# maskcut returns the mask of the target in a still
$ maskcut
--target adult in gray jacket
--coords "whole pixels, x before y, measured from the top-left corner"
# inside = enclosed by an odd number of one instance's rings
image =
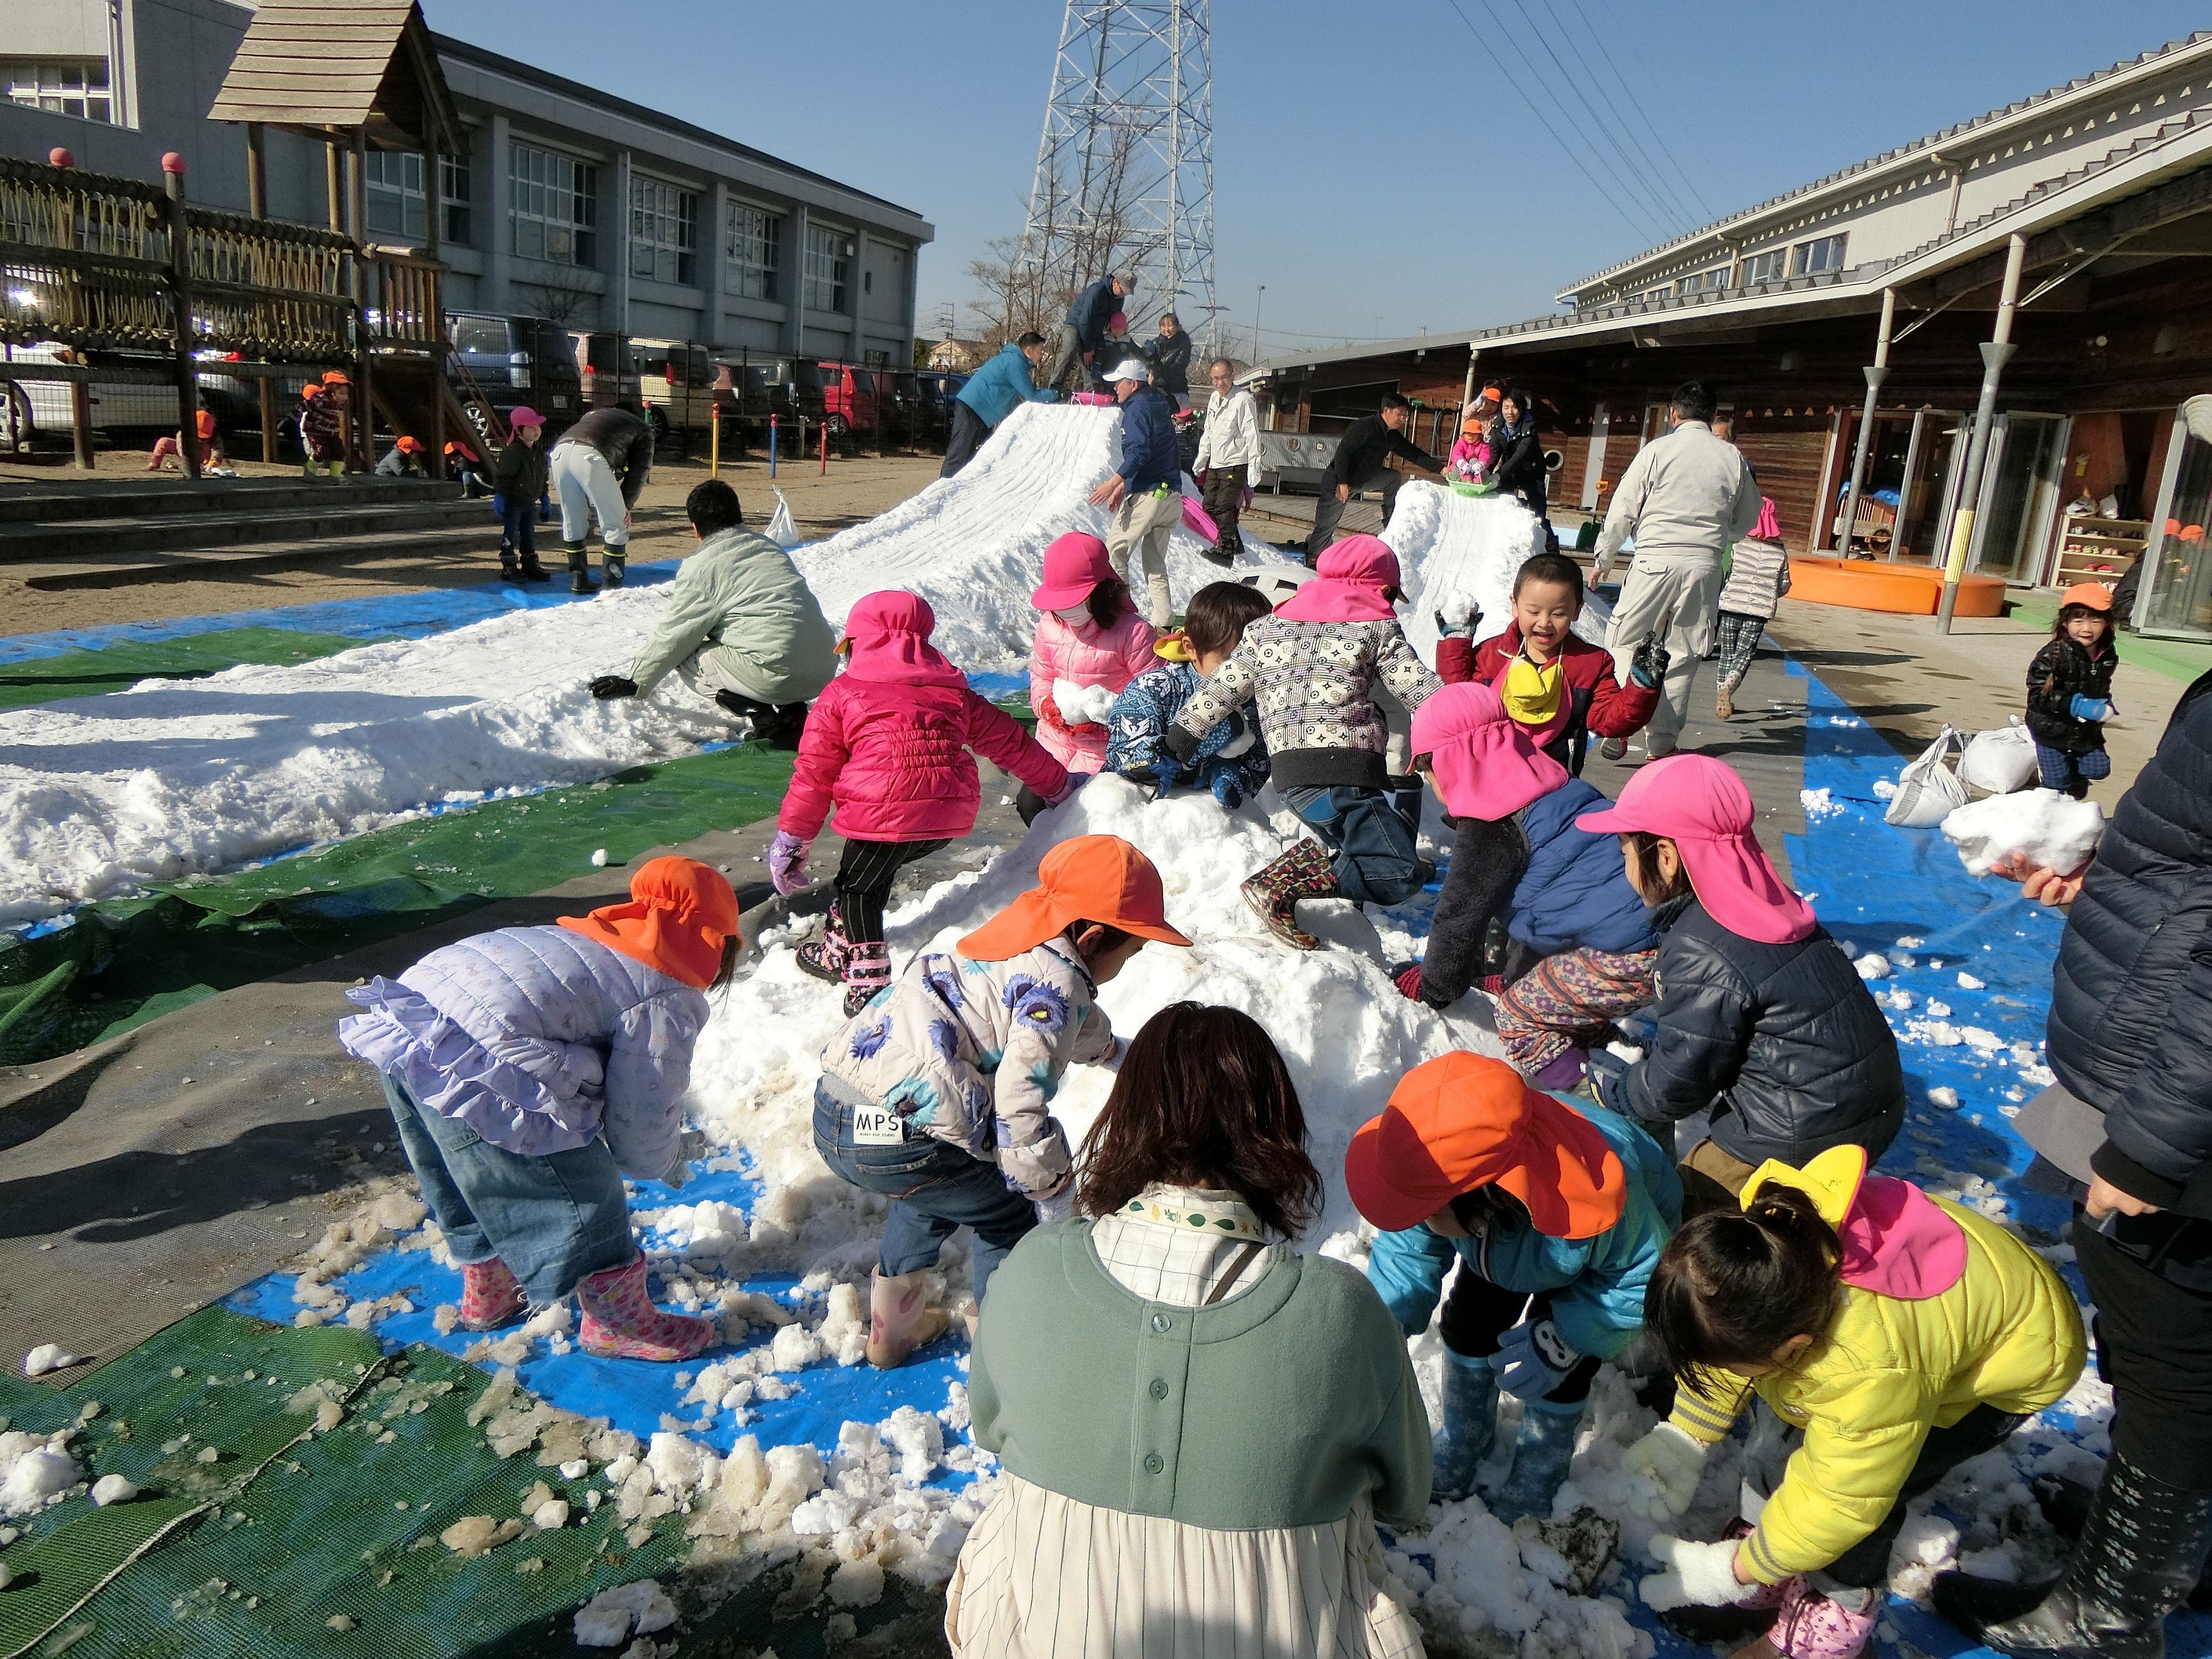
[[[729,483],[710,479],[693,488],[685,507],[701,546],[680,565],[661,623],[635,659],[629,676],[606,675],[590,682],[593,696],[605,701],[649,694],[671,671],[731,713],[750,720],[753,738],[783,746],[795,746],[811,702],[836,672],[835,635],[787,552],[743,524],[740,502]]]
[[[1741,453],[1711,430],[1717,398],[1710,382],[1694,379],[1678,387],[1670,402],[1671,433],[1645,446],[1630,464],[1614,492],[1598,543],[1595,565],[1601,578],[1610,569],[1626,538],[1635,537],[1632,562],[1607,637],[1626,682],[1628,654],[1656,634],[1669,653],[1669,667],[1645,734],[1650,757],[1657,759],[1676,750],[1701,660],[1713,647],[1723,552],[1755,526],[1761,501],[1756,482]],[[1600,752],[1611,760],[1626,756],[1625,740],[1607,738]]]
[[[567,429],[552,450],[549,465],[551,484],[561,509],[562,532],[574,592],[592,592],[586,545],[591,515],[599,520],[606,583],[611,587],[623,585],[633,510],[650,473],[654,445],[651,429],[640,416],[617,406],[594,410]]]

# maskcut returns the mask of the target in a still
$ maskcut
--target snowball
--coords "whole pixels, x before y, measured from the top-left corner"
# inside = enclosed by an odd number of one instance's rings
[[[593,868],[604,868],[609,861],[608,850],[603,847],[593,851],[590,857],[590,862]]]
[[[104,1507],[111,1504],[125,1503],[137,1497],[140,1489],[135,1482],[118,1474],[111,1474],[102,1477],[93,1485],[90,1494],[94,1504]]]
[[[1970,990],[1978,990],[1985,988],[1985,981],[1969,973],[1962,971],[1957,975],[1957,982],[1960,988]]]
[[[569,1504],[556,1498],[540,1504],[531,1516],[532,1524],[544,1530],[558,1530],[567,1525],[571,1511]]]
[[[1053,684],[1052,698],[1065,725],[1103,724],[1109,715],[1116,694],[1103,685],[1085,685],[1057,678]]]
[[[1960,1097],[1956,1091],[1948,1087],[1940,1086],[1930,1088],[1927,1092],[1929,1103],[1945,1110],[1957,1110],[1960,1105]]]
[[[823,1345],[818,1337],[801,1325],[787,1325],[779,1330],[770,1346],[774,1370],[779,1372],[798,1371],[817,1362],[824,1357]]]
[[[1880,953],[1869,952],[1855,959],[1853,966],[1862,980],[1870,981],[1887,976],[1892,971],[1890,961]]]
[[[22,1367],[25,1376],[34,1377],[76,1364],[77,1358],[67,1352],[58,1345],[48,1343],[33,1347],[25,1356]]]
[[[1950,1006],[1939,1000],[1931,999],[1927,1005],[1926,1012],[1932,1019],[1948,1019],[1953,1012]]]
[[[1993,864],[2015,852],[2025,854],[2032,867],[2046,866],[2069,875],[2087,865],[2101,836],[2105,815],[2095,802],[2074,800],[2055,790],[2041,789],[1992,796],[1954,810],[1941,824],[1942,834],[1955,845],[1970,874],[1978,877],[1987,874]]]
[[[48,1439],[21,1431],[0,1432],[0,1516],[11,1516],[25,1514],[43,1506],[52,1495],[65,1491],[82,1479],[83,1474],[58,1436]]]

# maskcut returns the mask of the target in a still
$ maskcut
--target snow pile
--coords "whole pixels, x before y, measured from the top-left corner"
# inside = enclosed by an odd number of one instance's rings
[[[1817,789],[1800,788],[1801,808],[1808,822],[1840,815],[1847,809],[1844,805],[1834,801],[1832,797],[1832,787],[1824,786]]]
[[[0,1431],[0,1518],[25,1515],[57,1501],[85,1476],[67,1448],[69,1431],[46,1437],[19,1431]]]
[[[1475,635],[1477,641],[1501,634],[1512,618],[1511,583],[1521,564],[1545,548],[1542,527],[1531,512],[1510,497],[1466,497],[1425,481],[1413,480],[1401,486],[1390,521],[1381,534],[1401,561],[1402,585],[1410,599],[1401,610],[1407,635],[1425,661],[1434,662],[1437,637],[1433,614],[1442,610],[1449,620],[1462,623],[1473,606],[1483,613]],[[1589,643],[1602,644],[1611,611],[1606,601],[1589,595],[1574,631]]]
[[[1954,810],[1942,821],[1942,832],[1956,847],[1970,874],[1985,876],[1994,864],[2014,852],[2026,853],[2032,866],[2051,868],[2069,875],[2087,865],[2105,827],[2102,809],[2094,802],[2074,800],[2055,790],[2041,789],[1990,797]]]

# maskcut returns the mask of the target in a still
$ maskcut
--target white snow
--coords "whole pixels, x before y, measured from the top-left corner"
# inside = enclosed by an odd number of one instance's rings
[[[1437,639],[1433,614],[1440,611],[1463,622],[1470,602],[1484,613],[1475,635],[1478,641],[1502,633],[1512,617],[1511,585],[1520,565],[1545,547],[1541,528],[1533,514],[1510,498],[1465,496],[1422,480],[1404,483],[1382,538],[1400,557],[1403,590],[1412,598],[1401,612],[1406,634],[1425,661],[1433,662]],[[1611,608],[1604,599],[1589,596],[1573,631],[1591,643],[1602,645]]]
[[[116,1473],[100,1477],[92,1486],[90,1495],[93,1502],[102,1508],[112,1504],[128,1502],[137,1496],[140,1489],[137,1484],[125,1476]]]
[[[0,1517],[14,1517],[40,1509],[83,1479],[82,1472],[67,1449],[67,1432],[43,1437],[20,1431],[0,1431]]]
[[[1945,1110],[1957,1110],[1960,1105],[1960,1097],[1954,1089],[1946,1086],[1931,1087],[1928,1091],[1928,1098],[1931,1103]]]
[[[1962,971],[1957,975],[1957,983],[1961,989],[1978,990],[1985,988],[1985,981],[1969,973]]]
[[[1065,679],[1054,680],[1051,696],[1064,722],[1071,724],[1085,723],[1104,724],[1115,700],[1115,693],[1104,684],[1084,685]]]
[[[1808,821],[1815,821],[1839,815],[1846,810],[1844,805],[1832,799],[1832,787],[1825,786],[1817,789],[1800,788],[1801,807]]]
[[[27,1377],[34,1377],[76,1364],[77,1359],[54,1343],[36,1346],[25,1355],[22,1366],[24,1375]]]
[[[1871,981],[1887,976],[1892,972],[1892,965],[1887,957],[1877,952],[1869,952],[1856,958],[1852,964],[1863,981]]]
[[[2104,824],[2103,810],[2094,802],[2073,800],[2055,789],[2039,789],[1990,797],[1954,810],[1941,824],[1942,834],[1955,845],[1970,874],[1983,877],[1996,861],[2016,851],[2026,854],[2031,864],[2071,874],[2086,865],[2100,838]]]
[[[578,1646],[616,1647],[634,1632],[645,1636],[668,1627],[677,1620],[676,1607],[657,1581],[647,1579],[601,1591],[574,1616],[574,1634]]]

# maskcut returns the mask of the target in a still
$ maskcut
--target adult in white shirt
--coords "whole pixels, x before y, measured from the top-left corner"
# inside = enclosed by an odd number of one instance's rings
[[[1231,564],[1243,549],[1238,523],[1251,467],[1260,457],[1256,404],[1251,393],[1235,386],[1233,364],[1226,358],[1215,358],[1209,366],[1208,376],[1212,389],[1193,472],[1201,488],[1203,505],[1218,529],[1215,547],[1205,556],[1221,566]]]
[[[1725,550],[1754,527],[1761,505],[1758,484],[1741,453],[1711,429],[1717,399],[1711,383],[1693,379],[1677,388],[1670,401],[1670,434],[1645,446],[1631,462],[1613,494],[1596,549],[1599,577],[1608,572],[1626,538],[1634,537],[1632,560],[1607,638],[1626,684],[1630,658],[1645,639],[1657,634],[1670,654],[1658,702],[1645,732],[1649,756],[1655,760],[1676,751],[1701,660],[1712,647]],[[1626,753],[1622,739],[1607,739],[1600,753],[1616,760]]]

